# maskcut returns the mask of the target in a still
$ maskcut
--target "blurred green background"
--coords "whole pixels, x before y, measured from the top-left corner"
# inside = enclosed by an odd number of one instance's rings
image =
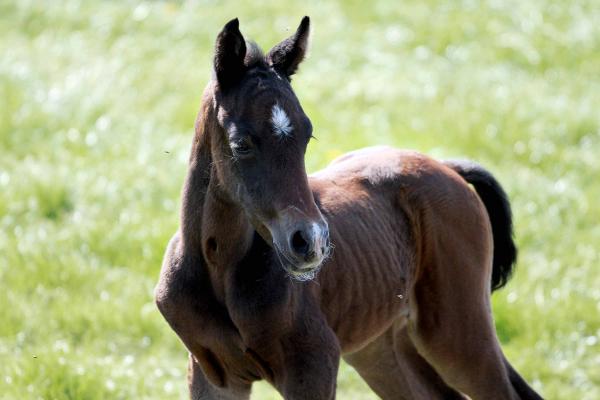
[[[520,255],[517,272],[507,287],[493,296],[496,325],[508,358],[536,388],[548,399],[600,399],[600,80],[600,1],[558,1],[426,1],[336,2],[306,1],[293,4],[268,0],[259,2],[0,1],[0,399],[185,399],[186,352],[154,307],[152,295],[165,245],[178,224],[179,197],[201,93],[210,76],[213,41],[225,21],[240,16],[242,32],[267,49],[294,31],[303,14],[311,15],[314,29],[311,54],[294,81],[294,87],[315,128],[316,141],[310,143],[307,165],[314,172],[345,151],[368,145],[385,144],[416,149],[439,158],[468,157],[483,163],[506,187],[513,204]],[[339,399],[375,399],[353,370],[343,365],[339,380]],[[252,399],[279,399],[266,384],[256,386]]]

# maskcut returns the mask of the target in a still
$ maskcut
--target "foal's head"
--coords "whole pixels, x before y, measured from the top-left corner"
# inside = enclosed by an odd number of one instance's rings
[[[312,133],[312,127],[290,85],[290,79],[305,55],[309,33],[309,18],[305,17],[294,35],[278,44],[265,57],[254,43],[246,43],[239,29],[237,19],[230,21],[219,34],[216,43],[213,84],[209,86],[209,98],[204,98],[212,103],[213,133],[211,139],[211,151],[219,183],[229,199],[243,209],[256,230],[275,250],[284,268],[292,277],[302,280],[311,279],[328,254],[329,248],[328,226],[316,205],[307,178],[304,161],[304,154]]]

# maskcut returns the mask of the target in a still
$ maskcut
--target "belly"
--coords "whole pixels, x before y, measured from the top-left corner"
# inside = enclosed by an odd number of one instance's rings
[[[333,198],[323,197],[322,207],[324,215],[329,224],[332,243],[334,247],[333,256],[323,268],[319,279],[322,287],[321,305],[329,323],[338,337],[343,352],[351,352],[359,349],[387,329],[395,321],[408,315],[407,290],[414,268],[415,253],[411,239],[411,231],[408,218],[403,211],[395,207],[393,195],[384,190],[372,192],[362,186],[342,194],[339,188]]]

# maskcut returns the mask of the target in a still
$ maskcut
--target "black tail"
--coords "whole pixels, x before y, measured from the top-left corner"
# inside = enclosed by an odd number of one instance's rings
[[[517,250],[513,238],[512,214],[508,198],[500,184],[489,172],[479,165],[470,161],[449,160],[444,163],[464,178],[468,183],[472,184],[485,206],[490,219],[493,235],[494,246],[491,288],[494,291],[501,288],[507,283],[511,276],[517,256]]]

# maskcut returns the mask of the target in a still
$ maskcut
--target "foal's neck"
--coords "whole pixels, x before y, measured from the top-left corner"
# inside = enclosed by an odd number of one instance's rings
[[[250,249],[254,235],[254,229],[243,209],[225,192],[219,180],[213,155],[218,141],[214,111],[208,105],[212,102],[205,101],[196,123],[196,133],[193,144],[188,173],[182,195],[181,228],[184,244],[189,251],[204,259],[214,285],[223,280],[227,269],[237,264]]]
[[[213,153],[217,147],[213,142],[219,139],[213,136],[216,130],[206,119],[207,114],[202,114],[197,123],[188,172],[182,194],[181,229],[182,244],[186,253],[196,257],[199,261],[198,267],[208,274],[213,292],[217,300],[225,304],[232,287],[244,282],[245,288],[251,288],[246,301],[255,296],[262,297],[256,293],[269,292],[268,297],[277,302],[284,302],[289,286],[289,279],[281,267],[274,258],[269,240],[263,240],[265,233],[259,235],[243,209],[225,190],[219,179],[216,168]],[[279,295],[275,297],[273,287],[277,288]],[[256,288],[257,282],[264,287]]]
[[[204,202],[204,207],[201,226],[203,250],[204,255],[209,265],[220,270],[236,263],[243,257],[251,245],[254,229],[242,208],[228,197],[221,188],[213,171]]]
[[[212,108],[210,98],[205,98],[196,122],[196,131],[191,152],[188,171],[182,194],[181,229],[184,244],[189,252],[202,256],[209,261],[211,257],[225,253],[230,254],[227,250],[235,245],[239,248],[244,248],[245,243],[251,239],[252,234],[249,221],[241,208],[230,197],[223,189],[216,172],[215,161],[212,153],[217,146],[218,138],[218,131],[215,112]]]

